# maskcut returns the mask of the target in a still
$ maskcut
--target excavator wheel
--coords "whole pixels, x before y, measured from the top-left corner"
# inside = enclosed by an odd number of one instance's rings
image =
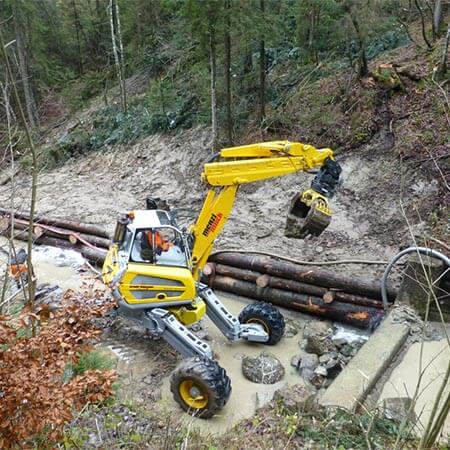
[[[269,334],[269,340],[265,343],[271,346],[277,344],[284,335],[285,325],[284,317],[279,311],[279,310],[269,303],[261,302],[248,305],[240,312],[239,319],[240,323],[246,324],[253,323],[262,325],[263,329]]]
[[[179,365],[172,373],[170,383],[170,388],[176,402],[187,412],[198,417],[206,419],[211,417],[223,408],[229,399],[231,392],[231,382],[225,370],[215,361],[206,357],[199,356],[183,360]]]

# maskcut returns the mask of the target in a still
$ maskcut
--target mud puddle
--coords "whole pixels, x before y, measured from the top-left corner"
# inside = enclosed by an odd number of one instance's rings
[[[400,363],[394,369],[384,386],[379,399],[379,404],[382,405],[385,399],[396,398],[413,397],[418,385],[419,391],[414,406],[414,410],[417,421],[414,431],[417,435],[421,436],[431,416],[436,397],[440,394],[441,398],[439,408],[441,408],[450,389],[449,383],[444,389],[443,393],[439,393],[450,359],[450,348],[447,339],[442,339],[438,341],[419,342],[415,343],[408,349]],[[441,435],[441,442],[447,442],[450,438],[450,415],[447,415]],[[450,325],[446,324],[447,332],[450,335]]]
[[[290,365],[291,358],[299,352],[299,342],[303,325],[310,317],[286,310],[281,310],[284,316],[289,318],[300,332],[290,338],[285,337],[275,346],[268,346],[243,342],[230,343],[208,318],[203,319],[200,333],[206,335],[220,365],[225,368],[231,380],[232,390],[230,399],[220,414],[209,420],[204,420],[187,415],[173,399],[170,389],[170,373],[181,360],[180,356],[161,339],[150,340],[142,329],[134,328],[126,330],[129,336],[125,336],[126,324],[119,324],[107,334],[102,344],[115,354],[118,360],[117,367],[121,384],[119,396],[123,399],[142,402],[151,401],[158,401],[159,406],[181,418],[187,427],[200,428],[202,433],[221,434],[242,419],[251,417],[257,409],[271,400],[275,391],[287,385],[304,384],[296,369]],[[285,375],[280,382],[270,385],[257,384],[249,381],[243,376],[241,368],[242,360],[245,356],[255,356],[264,351],[268,351],[278,358],[285,368]],[[218,296],[230,311],[236,315],[251,301],[229,294],[223,294]]]

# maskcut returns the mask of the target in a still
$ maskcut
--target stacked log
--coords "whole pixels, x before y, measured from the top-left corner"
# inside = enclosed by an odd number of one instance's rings
[[[277,305],[341,322],[364,329],[374,329],[385,315],[381,298],[381,286],[379,281],[341,275],[334,272],[281,261],[274,258],[256,255],[227,252],[212,255],[204,271],[205,281],[213,288],[263,301],[267,301]],[[388,293],[391,301],[396,297],[396,291],[389,286]]]
[[[111,243],[108,233],[104,230],[96,226],[60,219],[53,218],[37,215],[34,220],[33,225],[33,243],[42,245],[46,245],[75,250],[79,252],[89,261],[99,265],[103,264],[107,250]],[[26,214],[13,212],[0,208],[0,235],[9,237],[13,236],[14,239],[28,241],[29,218]],[[14,232],[10,231],[14,226]]]

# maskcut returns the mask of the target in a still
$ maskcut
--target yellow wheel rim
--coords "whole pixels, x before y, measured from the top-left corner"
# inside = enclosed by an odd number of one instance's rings
[[[189,407],[197,409],[201,409],[206,407],[208,403],[208,396],[204,389],[200,384],[196,384],[194,380],[185,380],[180,383],[179,388],[179,392],[182,399]]]
[[[256,318],[252,318],[246,321],[248,322],[245,323],[254,323],[258,324],[262,326],[264,331],[269,335],[270,335],[269,330],[267,325],[263,320]]]

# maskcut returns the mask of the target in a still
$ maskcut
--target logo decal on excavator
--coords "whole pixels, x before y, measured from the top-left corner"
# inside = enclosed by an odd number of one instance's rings
[[[224,215],[220,213],[216,215],[217,214],[212,213],[210,218],[202,234],[206,237],[212,232],[216,229],[221,220],[223,216]]]

